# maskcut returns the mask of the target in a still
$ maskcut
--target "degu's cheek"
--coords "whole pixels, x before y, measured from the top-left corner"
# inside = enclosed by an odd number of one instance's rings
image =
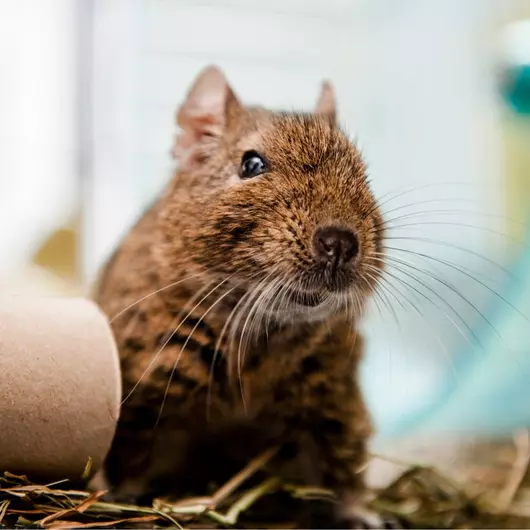
[[[294,270],[296,269],[292,251],[288,242],[283,239],[278,239],[274,238],[270,237],[256,238],[260,241],[256,248],[254,260],[265,268],[264,272],[270,272],[275,271],[280,274],[293,274]]]

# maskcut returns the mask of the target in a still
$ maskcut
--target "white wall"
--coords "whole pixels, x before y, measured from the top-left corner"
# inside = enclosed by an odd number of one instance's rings
[[[69,0],[3,0],[0,4],[0,227],[0,275],[21,266],[41,237],[67,219],[72,212],[75,189],[77,154],[75,91],[76,35],[75,2]]]

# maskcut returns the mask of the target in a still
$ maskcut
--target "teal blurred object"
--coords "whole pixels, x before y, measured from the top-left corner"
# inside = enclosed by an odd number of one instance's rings
[[[495,435],[511,434],[517,429],[530,427],[530,197],[519,197],[524,203],[528,202],[529,211],[525,212],[524,249],[512,265],[510,272],[517,279],[515,283],[507,279],[500,291],[501,298],[484,314],[491,326],[484,321],[482,327],[473,330],[483,347],[475,351],[470,347],[458,353],[454,361],[454,370],[448,370],[438,391],[430,393],[422,407],[415,412],[404,416],[389,429],[382,426],[382,436],[398,437],[416,432],[433,432],[484,433]],[[524,21],[515,27],[517,35],[511,42],[523,43],[523,54],[520,48],[510,50],[510,59],[504,64],[502,79],[499,90],[514,119],[525,133],[525,138],[530,138],[530,21]],[[524,193],[530,174],[522,173],[515,192]],[[530,152],[530,139],[527,147]]]
[[[522,65],[518,67],[510,68],[507,74],[507,78],[501,88],[501,92],[506,101],[516,113],[523,115],[530,115],[530,64],[526,65]]]

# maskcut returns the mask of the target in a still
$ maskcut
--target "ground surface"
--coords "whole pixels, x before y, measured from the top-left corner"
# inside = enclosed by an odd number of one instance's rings
[[[392,451],[385,451],[384,456],[374,453],[369,470],[369,479],[373,495],[369,508],[405,528],[530,528],[530,474],[527,469],[530,458],[530,437],[524,431],[508,440],[467,440],[435,441],[431,439],[396,442],[392,444]],[[309,524],[327,529],[334,504],[333,494],[326,491],[286,484],[266,474],[266,465],[270,452],[259,456],[231,480],[207,497],[173,501],[157,500],[151,508],[106,503],[101,500],[103,492],[90,493],[70,489],[67,482],[44,486],[30,483],[27,479],[6,473],[0,480],[0,528],[151,528],[172,527],[195,528],[307,528]],[[257,478],[257,486],[248,487],[249,482]]]

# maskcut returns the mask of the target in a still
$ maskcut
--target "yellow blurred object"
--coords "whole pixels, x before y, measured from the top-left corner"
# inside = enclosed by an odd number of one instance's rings
[[[15,294],[26,294],[50,296],[75,296],[84,295],[84,287],[79,280],[78,261],[78,221],[73,221],[71,225],[60,228],[52,233],[37,249],[33,257],[32,262],[26,269],[20,270],[16,276],[10,276],[8,284],[0,286],[4,292],[9,292]]]
[[[527,236],[527,223],[530,218],[530,3],[524,1],[512,14],[509,20],[505,20],[498,37],[499,87],[504,103],[501,113],[501,127],[502,149],[505,180],[505,199],[506,217],[514,222],[507,221],[506,229],[510,237],[518,241],[524,240]]]
[[[504,114],[503,121],[504,160],[506,179],[507,208],[506,216],[518,222],[507,224],[510,236],[519,241],[525,240],[525,222],[530,216],[530,118],[521,116],[508,109]]]
[[[37,250],[33,258],[33,263],[53,273],[59,277],[69,281],[77,281],[78,277],[77,248],[78,250],[78,231],[74,226],[70,227],[64,227],[57,230],[47,239],[45,240]]]

